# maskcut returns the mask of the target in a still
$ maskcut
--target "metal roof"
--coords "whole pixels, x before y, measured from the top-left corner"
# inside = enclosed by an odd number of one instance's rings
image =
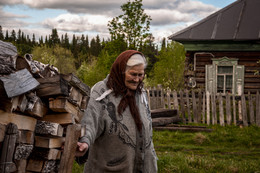
[[[237,0],[237,1],[229,5],[196,23],[168,37],[170,39],[178,41],[201,41],[221,40],[244,41],[254,40],[259,41],[260,39],[260,0]]]

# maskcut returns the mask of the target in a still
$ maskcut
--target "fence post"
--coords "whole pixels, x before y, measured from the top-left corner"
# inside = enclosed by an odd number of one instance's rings
[[[260,98],[259,91],[257,91],[256,98],[256,125],[259,126],[260,126]]]
[[[236,108],[236,104],[235,95],[232,95],[233,107],[233,122],[235,126],[237,124],[236,117],[236,111],[237,113]]]
[[[183,92],[181,89],[179,93],[180,93],[180,105],[182,117],[183,123],[186,123],[185,110],[184,103]]]
[[[194,123],[198,123],[198,118],[197,109],[196,98],[194,90],[192,90],[192,100],[193,114],[193,119]]]
[[[171,95],[171,90],[169,89],[167,89],[167,95],[166,93],[167,97],[167,101],[168,109],[171,109],[171,98],[170,93]]]
[[[198,97],[198,108],[197,112],[198,118],[198,122],[201,123],[201,119],[202,109],[202,95],[201,90],[199,90]]]
[[[255,118],[254,111],[253,100],[252,95],[249,91],[248,96],[249,102],[248,100],[249,104],[249,110],[250,118],[250,122],[251,126],[253,124],[255,124]]]
[[[224,120],[224,116],[223,101],[222,94],[220,93],[218,93],[219,105],[219,121],[221,126],[224,126],[225,125]]]
[[[190,113],[190,109],[189,96],[189,92],[190,91],[186,90],[186,98],[187,108],[188,118],[188,122],[191,123],[192,121],[191,114]]]
[[[230,98],[230,94],[228,93],[226,93],[225,97],[226,95],[226,116],[227,124],[230,125],[231,123],[231,119],[232,119],[231,115],[231,111]]]
[[[216,98],[215,93],[212,93],[211,95],[211,99],[212,113],[212,124],[217,124],[216,107],[216,100],[215,96]]]
[[[247,112],[247,108],[245,99],[245,95],[243,93],[241,96],[241,100],[242,104],[241,102],[242,110],[242,116],[243,126],[248,126]]]
[[[178,110],[177,111],[177,115],[179,118],[179,109],[178,98],[176,90],[173,91],[173,95],[174,109]]]

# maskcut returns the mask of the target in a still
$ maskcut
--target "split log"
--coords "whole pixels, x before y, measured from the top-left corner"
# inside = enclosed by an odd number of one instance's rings
[[[21,144],[19,143],[25,144],[29,144],[33,145],[34,143],[34,136],[35,136],[33,131],[25,130],[19,130],[18,133],[17,143]]]
[[[17,146],[15,152],[14,159],[19,160],[26,160],[28,158],[31,153],[33,149],[33,145],[23,144],[21,144]]]
[[[47,137],[39,136],[35,136],[35,147],[50,148],[59,148],[63,145],[64,141],[64,138],[62,137],[51,138]]]
[[[15,62],[17,54],[17,49],[14,45],[10,43],[4,42],[0,40],[0,74],[9,74],[14,72],[15,70]]]
[[[48,114],[44,116],[41,120],[43,121],[47,121],[57,123],[61,125],[65,125],[74,124],[76,123],[75,118],[75,116],[73,114],[69,113],[57,113],[55,114]]]
[[[15,163],[13,163],[13,156],[15,149],[15,145],[16,141],[17,133],[18,130],[16,125],[12,123],[11,123],[7,125],[6,133],[2,148],[1,152],[0,161],[0,172],[3,173],[8,173],[16,171],[17,168],[16,167]]]
[[[6,93],[9,98],[12,97],[20,95],[36,88],[39,84],[39,83],[31,74],[27,69],[23,69],[23,70],[18,71],[9,75],[4,76],[0,77],[0,80],[3,81],[4,86]]]
[[[16,124],[19,130],[26,130],[33,131],[35,130],[35,126],[37,121],[35,118],[18,114],[11,113],[5,112],[1,110],[0,111],[0,122],[3,124],[7,125],[8,123],[12,123]]]
[[[28,102],[26,106],[26,110],[25,113],[36,117],[43,117],[48,112],[48,108],[47,107],[37,95],[36,97],[36,94],[31,92],[26,95],[28,99]]]
[[[90,90],[89,86],[88,86],[82,82],[80,80],[78,77],[71,73],[69,74],[65,74],[67,75],[62,74],[62,76],[70,85],[75,87],[79,89],[82,94],[86,96],[90,96]]]
[[[73,163],[75,159],[75,154],[77,146],[77,143],[80,136],[81,126],[77,124],[73,124],[75,125],[70,125],[67,127],[65,144],[64,147],[64,152],[61,158],[60,166],[59,169],[59,173],[68,173],[72,172]]]
[[[83,95],[84,94],[80,93],[79,89],[75,88],[76,87],[71,87],[69,94],[69,101],[75,105],[78,105],[76,106],[80,107],[83,97]]]
[[[43,168],[44,162],[43,160],[34,160],[30,159],[27,164],[26,170],[29,171],[37,172],[41,172]]]
[[[61,156],[61,150],[56,149],[52,148],[44,148],[34,147],[34,148],[30,156],[30,159],[37,160],[37,159],[40,160],[60,160]]]
[[[152,126],[154,127],[163,126],[173,123],[177,123],[182,122],[182,118],[176,116],[174,117],[169,117],[153,118],[152,121]]]
[[[153,109],[155,110],[151,110],[151,114],[152,118],[167,117],[172,117],[177,115],[177,110],[173,109]]]
[[[40,97],[50,97],[59,95],[68,96],[69,94],[69,86],[67,81],[60,76],[62,75],[58,75],[48,78],[41,78],[37,79],[40,84],[36,89],[36,95]]]
[[[77,107],[69,102],[67,98],[61,97],[59,97],[55,99],[54,98],[50,98],[49,101],[49,107],[52,111],[57,112],[65,112],[73,114],[77,121],[77,122],[81,122],[80,121],[83,115],[83,112]]]
[[[28,173],[26,172],[27,160],[23,159],[24,160],[15,160],[15,163],[17,167],[17,173]]]
[[[60,124],[46,121],[42,121],[38,120],[36,125],[35,132],[36,134],[45,135],[57,136],[62,137],[63,135],[63,128]]]

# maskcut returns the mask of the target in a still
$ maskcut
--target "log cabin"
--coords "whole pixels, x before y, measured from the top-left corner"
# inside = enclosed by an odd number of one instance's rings
[[[233,3],[225,7],[192,25],[168,37],[168,39],[182,43],[185,47],[186,53],[185,83],[187,87],[209,91],[211,93],[229,93],[239,95],[250,92],[253,93],[260,90],[260,76],[258,72],[260,71],[260,64],[256,62],[260,60],[260,0],[238,0]]]

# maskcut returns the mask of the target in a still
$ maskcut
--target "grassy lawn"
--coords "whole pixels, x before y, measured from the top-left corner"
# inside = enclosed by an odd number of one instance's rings
[[[158,167],[160,173],[170,173],[174,172],[187,173],[211,173],[209,172],[216,173],[234,173],[260,173],[260,128],[253,126],[242,128],[234,126],[220,127],[222,126],[212,126],[208,127],[215,130],[211,133],[203,132],[192,132],[170,131],[154,131],[154,143],[158,158]],[[79,166],[78,164],[74,164],[73,173],[81,173],[83,170],[83,166]]]

